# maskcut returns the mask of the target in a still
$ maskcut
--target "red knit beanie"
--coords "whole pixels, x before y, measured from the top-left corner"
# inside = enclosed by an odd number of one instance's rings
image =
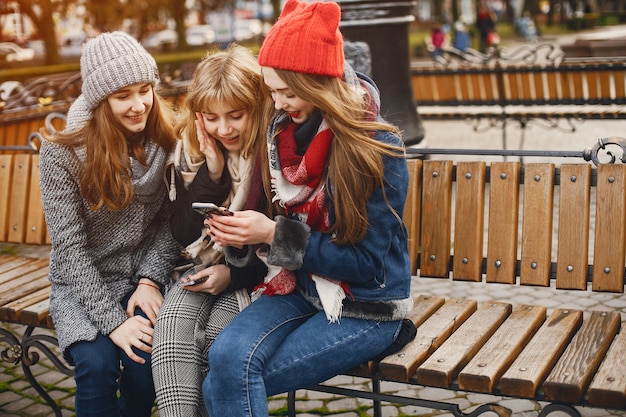
[[[280,16],[269,32],[262,45],[258,57],[259,65],[280,69],[316,75],[336,77],[342,77],[344,72],[344,62],[343,37],[339,30],[339,25],[341,14],[339,4],[332,2],[324,2],[318,1],[309,3],[296,0],[287,0]]]

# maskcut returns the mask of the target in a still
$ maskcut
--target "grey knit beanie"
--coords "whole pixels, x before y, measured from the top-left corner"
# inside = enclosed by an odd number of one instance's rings
[[[102,100],[119,89],[133,84],[149,82],[155,87],[159,81],[158,68],[154,59],[139,43],[136,39],[124,32],[117,31],[108,33],[103,33],[86,43],[83,50],[80,62],[82,81],[82,91],[87,107],[91,110],[95,109]]]
[[[86,103],[85,98],[82,93],[72,104],[67,113],[66,119],[65,130],[67,132],[69,132],[81,129],[92,117],[92,113],[89,109]]]

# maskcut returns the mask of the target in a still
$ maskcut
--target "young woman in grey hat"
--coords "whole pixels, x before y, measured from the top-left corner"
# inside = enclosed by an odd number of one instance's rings
[[[151,55],[132,37],[122,32],[102,33],[87,43],[81,57],[82,93],[69,110],[65,131],[52,134],[42,145],[40,161],[40,184],[45,214],[52,245],[49,277],[52,283],[50,306],[61,350],[75,369],[76,392],[75,403],[77,416],[119,416],[150,417],[155,398],[150,359],[154,323],[163,300],[163,293],[169,284],[173,264],[180,252],[180,247],[172,237],[168,223],[170,210],[164,178],[166,161],[175,144],[173,113],[154,91],[159,79],[157,66]]]

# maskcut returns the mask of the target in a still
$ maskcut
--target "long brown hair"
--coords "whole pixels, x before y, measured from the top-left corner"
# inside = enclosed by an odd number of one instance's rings
[[[398,128],[393,125],[376,121],[376,115],[369,112],[365,96],[340,78],[311,75],[297,72],[274,69],[278,75],[297,97],[312,104],[319,109],[334,135],[329,156],[327,181],[332,180],[332,192],[331,197],[334,207],[335,221],[327,232],[337,236],[332,240],[338,244],[357,243],[365,237],[369,225],[367,213],[364,209],[376,187],[381,186],[384,194],[384,173],[383,156],[404,157],[404,147],[391,145],[375,140],[372,132],[379,131],[391,132],[400,136]],[[400,218],[390,205],[390,209],[399,220]],[[267,172],[263,181],[268,180]]]
[[[144,151],[144,141],[150,138],[169,153],[175,146],[174,123],[174,114],[171,106],[160,97],[153,89],[154,100],[144,131],[127,139],[127,130],[114,117],[108,101],[104,100],[93,110],[91,119],[81,128],[68,132],[63,131],[49,134],[42,130],[42,133],[47,140],[63,145],[74,147],[85,146],[86,154],[79,181],[81,194],[91,209],[96,210],[104,206],[112,210],[122,209],[130,204],[134,194],[130,166],[130,155],[143,165],[147,164]]]

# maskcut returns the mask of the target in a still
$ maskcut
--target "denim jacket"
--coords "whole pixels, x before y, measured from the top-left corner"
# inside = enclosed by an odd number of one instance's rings
[[[287,268],[295,273],[297,280],[297,289],[314,305],[322,310],[315,284],[311,278],[312,274],[338,280],[348,285],[349,291],[343,301],[343,316],[381,320],[397,320],[405,318],[413,306],[410,292],[411,276],[408,248],[407,231],[402,219],[408,186],[408,170],[404,157],[383,156],[385,193],[380,186],[375,189],[366,206],[369,227],[364,239],[354,245],[338,245],[331,242],[332,236],[326,233],[311,231],[307,225],[294,218],[277,216],[274,240],[269,248],[267,260],[270,264]],[[225,249],[227,262],[241,266],[256,259],[253,249],[242,257],[242,252]],[[390,132],[376,132],[375,137],[379,141],[401,146],[401,138]],[[374,84],[365,77],[361,77],[369,88],[375,88]],[[395,217],[388,207],[387,201],[400,217]],[[329,204],[329,218],[334,218],[333,207]],[[332,180],[328,189],[332,189]]]

